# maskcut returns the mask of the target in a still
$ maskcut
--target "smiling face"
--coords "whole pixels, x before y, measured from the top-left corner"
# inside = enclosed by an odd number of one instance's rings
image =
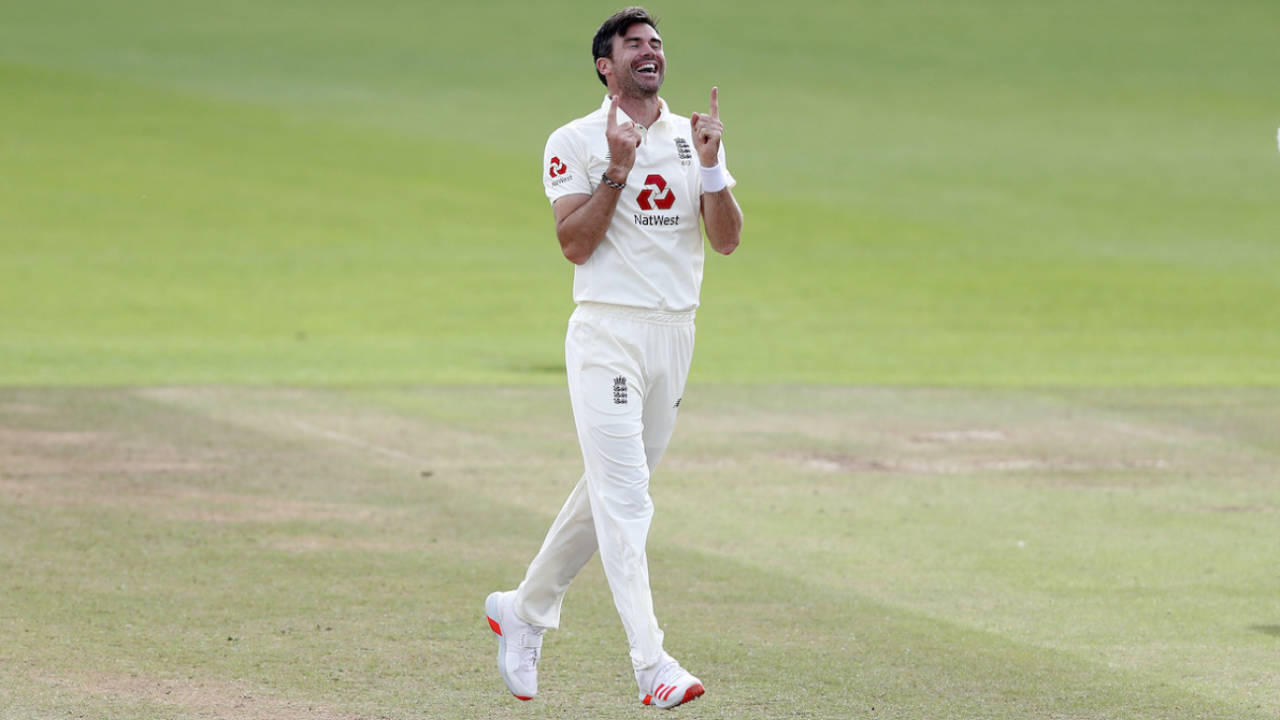
[[[665,76],[665,60],[661,38],[654,27],[644,22],[638,22],[631,25],[613,39],[611,56],[597,59],[597,70],[606,77],[606,82],[611,92],[619,94],[640,97],[649,97],[657,94]]]

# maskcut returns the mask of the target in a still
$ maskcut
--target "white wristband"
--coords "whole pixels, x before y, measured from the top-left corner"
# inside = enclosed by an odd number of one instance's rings
[[[711,167],[700,166],[702,186],[702,192],[707,193],[717,192],[724,189],[727,185],[727,181],[722,167],[718,163]]]

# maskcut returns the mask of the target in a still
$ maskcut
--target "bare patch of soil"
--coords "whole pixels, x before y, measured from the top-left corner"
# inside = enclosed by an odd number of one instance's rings
[[[37,416],[50,414],[52,410],[46,406],[29,403],[15,402],[6,403],[0,404],[0,416],[7,415],[18,415]]]
[[[99,674],[91,677],[65,678],[45,678],[46,682],[61,689],[128,702],[147,702],[179,708],[193,717],[229,720],[296,720],[306,718],[310,720],[356,720],[356,716],[344,713],[320,703],[283,698],[270,695],[243,683],[194,678],[181,679],[126,675]]]
[[[380,552],[408,552],[424,550],[424,545],[387,540],[346,538],[310,535],[279,540],[269,544],[275,549],[287,552],[300,553],[323,552],[349,550]]]
[[[992,430],[977,429],[973,430],[938,431],[918,434],[912,437],[913,441],[925,443],[950,443],[979,441],[984,442],[996,442],[1008,440],[1008,436],[1001,430]]]
[[[1276,507],[1264,505],[1218,505],[1214,506],[1202,506],[1190,508],[1196,512],[1215,514],[1245,514],[1272,513],[1277,511]]]
[[[0,427],[0,446],[18,446],[63,447],[67,446],[84,445],[102,442],[107,434],[101,432],[81,431],[46,431],[20,430]]]
[[[375,509],[348,505],[208,490],[183,483],[185,479],[226,470],[232,464],[210,449],[176,447],[155,439],[125,438],[107,432],[22,430],[0,427],[0,490],[9,501],[22,504],[58,507],[91,507],[123,509],[167,518],[218,523],[255,522],[279,522],[295,520],[338,520],[356,522],[366,520],[375,514]]]
[[[215,466],[208,452],[197,455],[191,451],[155,442],[147,442],[134,438],[124,438],[108,432],[69,430],[65,431],[29,430],[0,427],[0,477],[102,476],[107,475],[129,476],[163,474],[186,474],[209,471]]]
[[[21,504],[51,507],[87,507],[116,509],[174,520],[186,520],[214,523],[270,523],[296,521],[322,521],[365,522],[388,511],[376,507],[270,497],[239,493],[217,492],[170,484],[132,483],[113,485],[88,478],[54,479],[7,477],[0,475],[0,493]]]
[[[989,472],[1032,471],[1059,472],[1085,472],[1168,468],[1170,463],[1160,459],[1100,461],[1065,458],[1035,458],[1013,457],[977,458],[928,458],[860,457],[845,455],[809,455],[780,455],[779,459],[798,464],[807,469],[821,472],[884,473],[918,475],[953,475]]]

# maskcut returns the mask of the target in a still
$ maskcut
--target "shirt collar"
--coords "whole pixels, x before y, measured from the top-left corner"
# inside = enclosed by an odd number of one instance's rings
[[[650,129],[668,122],[671,120],[671,114],[665,101],[659,96],[660,110],[657,120],[648,128]],[[610,94],[606,94],[602,104],[602,108],[606,114],[606,118],[612,102]],[[633,121],[620,106],[618,112],[618,119],[619,123]]]

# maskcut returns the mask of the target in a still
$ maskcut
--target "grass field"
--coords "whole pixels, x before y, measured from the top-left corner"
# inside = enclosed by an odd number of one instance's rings
[[[660,15],[670,68],[664,95],[679,113],[701,109],[711,85],[719,85],[729,159],[748,220],[743,245],[731,258],[709,257],[693,375],[674,443],[652,486],[658,509],[651,550],[656,602],[672,651],[708,683],[709,695],[679,713],[702,718],[1275,718],[1280,712],[1280,482],[1280,157],[1276,153],[1279,6],[1272,2],[799,2],[769,6],[716,2],[651,7]],[[597,563],[572,588],[563,628],[548,638],[538,701],[515,703],[497,680],[481,606],[485,593],[514,585],[580,469],[564,385],[562,351],[572,267],[559,256],[539,178],[542,145],[552,128],[599,105],[588,38],[614,5],[601,3],[225,2],[212,5],[135,0],[107,4],[53,0],[5,7],[0,36],[0,718],[423,718],[639,716],[623,638]]]
[[[651,549],[656,598],[672,649],[709,682],[710,693],[682,714],[698,717],[1268,718],[1280,707],[1280,676],[1274,661],[1280,634],[1280,587],[1273,561],[1278,494],[1275,483],[1280,396],[1274,391],[1056,391],[704,388],[693,395],[654,495],[658,510]],[[517,580],[579,467],[567,405],[556,388],[452,388],[346,391],[245,389],[13,390],[0,394],[4,546],[3,660],[5,717],[639,717],[654,711],[635,703],[623,635],[596,562],[571,590],[564,625],[547,640],[540,698],[527,706],[509,697],[492,668],[494,645],[480,610],[484,594]]]

